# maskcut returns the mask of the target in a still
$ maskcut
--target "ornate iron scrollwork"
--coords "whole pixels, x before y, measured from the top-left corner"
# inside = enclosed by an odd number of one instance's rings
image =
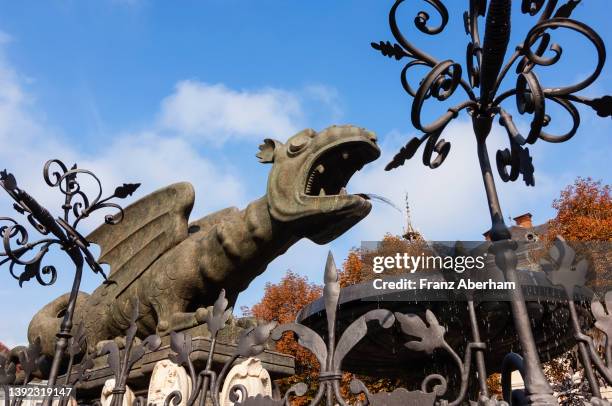
[[[52,266],[41,266],[43,258],[54,244],[59,246],[73,256],[82,256],[93,271],[100,274],[105,278],[104,272],[88,249],[89,243],[77,230],[79,223],[97,210],[113,208],[117,210],[116,215],[105,215],[105,223],[116,224],[123,219],[123,209],[111,200],[115,198],[123,199],[133,194],[140,184],[124,184],[116,188],[112,195],[102,199],[102,189],[100,181],[91,171],[77,168],[75,164],[70,170],[60,160],[50,160],[44,165],[43,175],[45,182],[52,187],[57,187],[65,197],[62,207],[63,216],[56,218],[26,191],[19,187],[15,176],[5,170],[0,171],[0,185],[15,202],[13,206],[15,210],[26,217],[30,225],[42,235],[51,237],[30,243],[27,229],[12,218],[0,217],[0,234],[2,235],[4,251],[0,251],[0,265],[10,261],[9,269],[12,276],[19,281],[20,286],[34,277],[42,285],[51,285],[57,280],[57,270]],[[96,195],[91,199],[84,193],[78,179],[79,175],[85,175],[92,179],[97,187]],[[26,253],[35,249],[39,251],[30,259],[23,259]],[[16,274],[14,269],[17,264],[24,267],[24,272]],[[52,171],[53,166],[59,166],[59,170]]]
[[[500,116],[500,124],[508,132],[510,149],[498,151],[497,168],[503,181],[515,181],[521,172],[528,187],[535,185],[529,150],[523,147],[526,143],[533,144],[539,139],[550,142],[565,142],[576,133],[581,118],[573,103],[579,103],[592,107],[600,117],[611,116],[612,97],[588,98],[574,94],[591,85],[601,73],[605,60],[605,47],[602,39],[594,30],[583,23],[569,18],[579,1],[571,0],[557,8],[557,0],[548,1],[539,21],[527,34],[525,39],[504,64],[510,29],[510,0],[491,1],[487,12],[485,0],[471,0],[464,16],[465,31],[470,37],[466,52],[466,80],[462,79],[462,66],[453,60],[440,61],[417,47],[404,36],[397,22],[397,11],[405,0],[396,0],[389,13],[389,24],[396,43],[379,41],[370,45],[384,55],[398,60],[409,59],[400,74],[401,86],[413,98],[411,118],[413,126],[424,133],[423,137],[411,139],[393,158],[385,169],[390,170],[402,165],[415,154],[421,144],[427,140],[423,158],[423,164],[434,168],[442,164],[450,150],[450,143],[439,138],[446,126],[464,109],[472,116],[478,141],[482,143],[489,133],[494,116]],[[577,32],[593,44],[597,54],[597,65],[588,77],[578,83],[560,87],[543,87],[534,71],[536,67],[549,67],[560,61],[563,47],[551,41],[550,30],[567,29]],[[448,99],[459,86],[463,89],[468,99],[453,107],[428,126],[421,123],[421,111],[425,101],[433,97],[440,101]],[[567,133],[560,135],[549,134],[542,129],[552,121],[545,111],[546,99],[556,103],[568,112],[574,124]],[[440,34],[445,28],[449,18],[447,9],[441,1],[427,0],[442,18],[438,27],[428,27],[429,14],[421,10],[414,19],[415,28],[429,35]],[[523,136],[519,133],[510,115],[503,109],[502,103],[514,95],[519,113],[532,115],[529,135]],[[430,68],[416,90],[408,82],[408,71],[414,66],[426,66]],[[502,81],[515,63],[518,77],[514,88],[499,92]],[[525,0],[520,10],[533,16],[541,11],[546,1]],[[482,46],[477,22],[480,16],[487,16],[484,39]],[[548,49],[554,54],[549,57],[543,55]],[[480,97],[475,94],[475,88],[480,88]],[[433,150],[439,154],[431,161]]]
[[[43,177],[47,185],[58,188],[64,196],[63,215],[56,218],[31,195],[19,186],[15,176],[5,170],[0,171],[0,185],[14,201],[13,208],[20,214],[25,216],[30,226],[46,238],[30,243],[28,229],[13,218],[0,217],[0,235],[2,239],[2,250],[0,250],[0,266],[9,262],[9,272],[18,282],[20,287],[26,282],[35,279],[39,284],[46,286],[54,284],[57,279],[57,269],[51,265],[43,265],[43,259],[52,247],[57,246],[67,254],[75,266],[75,270],[69,302],[61,324],[55,354],[49,375],[49,385],[55,384],[61,363],[71,338],[73,312],[81,280],[83,266],[86,262],[90,269],[106,278],[102,269],[89,249],[90,244],[77,230],[79,223],[97,210],[110,208],[118,210],[115,215],[107,215],[104,220],[111,225],[121,221],[123,214],[122,208],[111,200],[117,198],[122,199],[128,197],[138,188],[140,184],[124,184],[116,188],[111,196],[102,199],[102,189],[100,181],[91,171],[80,169],[75,165],[69,169],[65,164],[58,160],[50,160],[44,166]],[[79,176],[87,176],[93,180],[97,190],[93,198],[87,196],[79,182]],[[28,259],[27,254],[32,251],[36,252]],[[16,267],[22,267],[23,271],[17,272]]]

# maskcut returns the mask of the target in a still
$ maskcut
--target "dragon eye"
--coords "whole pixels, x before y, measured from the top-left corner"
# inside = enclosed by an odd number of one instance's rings
[[[309,135],[305,134],[301,134],[290,140],[288,150],[288,154],[291,156],[296,156],[306,148],[312,139]]]

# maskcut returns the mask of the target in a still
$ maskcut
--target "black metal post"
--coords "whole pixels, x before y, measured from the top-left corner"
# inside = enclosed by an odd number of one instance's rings
[[[553,395],[553,391],[544,375],[531,328],[530,321],[521,286],[516,271],[517,260],[515,251],[518,244],[510,240],[510,233],[503,220],[503,215],[500,206],[486,146],[487,130],[491,128],[486,121],[475,117],[474,124],[478,148],[478,156],[490,213],[491,223],[490,237],[494,244],[493,248],[495,256],[495,262],[504,273],[507,282],[513,282],[517,288],[510,291],[512,313],[515,327],[521,347],[524,364],[526,394],[530,404],[545,405],[556,405],[557,401]]]

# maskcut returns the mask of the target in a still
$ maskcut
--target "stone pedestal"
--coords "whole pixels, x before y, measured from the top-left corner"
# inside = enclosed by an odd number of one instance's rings
[[[161,361],[168,359],[168,355],[172,352],[170,348],[170,336],[163,336],[161,345],[158,350],[146,353],[141,360],[136,363],[130,373],[128,380],[128,384],[135,396],[147,397],[149,390],[149,386],[156,364]],[[95,365],[88,380],[77,386],[77,399],[80,404],[90,404],[94,401],[100,399],[102,388],[106,381],[113,378],[112,372],[106,363],[106,355],[94,360]],[[270,349],[266,350],[258,356],[263,368],[268,371],[271,380],[282,378],[294,374],[294,357],[279,353]],[[236,338],[242,329],[236,326],[228,326],[220,331],[213,360],[213,368],[219,373],[224,363],[230,359],[236,348]],[[202,325],[183,331],[193,336],[192,343],[193,351],[191,358],[197,372],[205,368],[211,341],[206,325]],[[236,364],[241,363],[245,359],[239,359]]]

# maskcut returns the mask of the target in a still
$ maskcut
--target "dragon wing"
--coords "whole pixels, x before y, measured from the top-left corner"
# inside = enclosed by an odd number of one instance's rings
[[[103,224],[87,236],[87,240],[100,246],[101,250],[99,262],[110,265],[110,274],[113,280],[117,277],[125,281],[134,280],[165,252],[175,246],[186,238],[188,234],[188,218],[194,203],[195,195],[192,185],[186,182],[169,185],[148,195],[128,206],[124,211],[124,218],[118,225]]]

